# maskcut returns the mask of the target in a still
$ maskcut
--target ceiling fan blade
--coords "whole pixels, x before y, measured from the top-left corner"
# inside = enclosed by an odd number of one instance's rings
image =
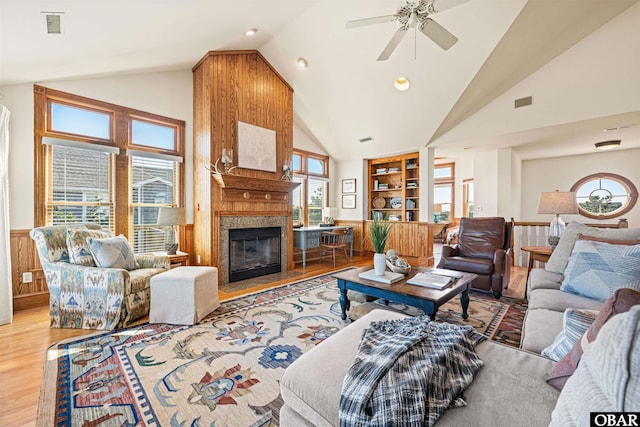
[[[470,0],[434,0],[432,6],[434,10],[434,12],[440,12],[444,10],[452,8],[468,1]]]
[[[358,28],[359,27],[377,24],[391,22],[397,19],[397,15],[388,15],[376,17],[367,18],[348,21],[345,26],[346,29]]]
[[[377,59],[379,61],[383,61],[389,58],[408,30],[408,27],[403,26],[398,29],[387,45]]]
[[[432,19],[428,18],[420,25],[419,30],[433,41],[444,50],[447,50],[453,46],[458,40],[458,38]]]

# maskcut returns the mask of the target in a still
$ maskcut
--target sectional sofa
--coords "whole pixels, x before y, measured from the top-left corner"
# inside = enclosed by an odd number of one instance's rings
[[[561,290],[564,274],[540,268],[531,270],[527,287],[529,306],[524,323],[521,350],[491,341],[484,341],[475,348],[484,365],[464,393],[467,406],[446,410],[436,423],[445,426],[464,425],[515,425],[542,426],[589,425],[589,413],[594,410],[625,411],[640,411],[640,292],[631,291],[631,309],[618,315],[615,311],[617,292],[605,301],[574,294]],[[373,322],[402,318],[406,315],[385,310],[373,310],[302,356],[286,369],[281,382],[281,393],[284,404],[280,413],[280,426],[339,426],[339,405],[343,381],[357,352],[363,332]],[[565,309],[574,307],[600,311],[595,323],[600,329],[591,338],[591,343],[573,372],[560,392],[546,382],[566,359],[556,362],[539,354],[555,342],[565,323]],[[627,239],[640,238],[640,229],[632,229],[621,237],[607,229],[603,232],[587,230],[577,223],[567,232],[564,245],[559,244],[550,268],[565,270],[578,234],[582,232]]]

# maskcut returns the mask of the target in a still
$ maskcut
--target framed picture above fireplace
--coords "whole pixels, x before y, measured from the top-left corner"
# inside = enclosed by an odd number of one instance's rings
[[[238,167],[273,172],[277,172],[276,161],[276,132],[273,130],[238,121],[237,127],[238,163]]]

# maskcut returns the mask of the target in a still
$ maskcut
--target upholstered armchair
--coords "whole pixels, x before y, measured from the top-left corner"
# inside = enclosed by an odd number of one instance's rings
[[[55,328],[76,328],[110,330],[127,326],[133,321],[148,314],[150,305],[150,277],[169,269],[170,265],[168,256],[135,255],[137,268],[129,271],[121,268],[100,268],[95,266],[88,248],[82,245],[83,233],[96,238],[101,229],[97,224],[83,224],[76,226],[49,226],[32,229],[30,235],[36,245],[50,295],[50,327]],[[75,246],[71,249],[70,236],[76,236]]]
[[[496,298],[500,298],[502,291],[508,287],[510,277],[511,257],[511,240],[513,224],[500,217],[470,218],[465,217],[460,220],[458,243],[454,246],[442,246],[442,256],[438,265],[439,268],[475,273],[479,276],[470,284],[473,288],[492,292]]]

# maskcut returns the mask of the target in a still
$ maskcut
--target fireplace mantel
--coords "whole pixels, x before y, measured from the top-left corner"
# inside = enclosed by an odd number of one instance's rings
[[[212,174],[213,178],[222,189],[222,200],[231,201],[280,202],[289,201],[291,191],[300,185],[300,183],[283,180],[276,180],[225,174]]]

